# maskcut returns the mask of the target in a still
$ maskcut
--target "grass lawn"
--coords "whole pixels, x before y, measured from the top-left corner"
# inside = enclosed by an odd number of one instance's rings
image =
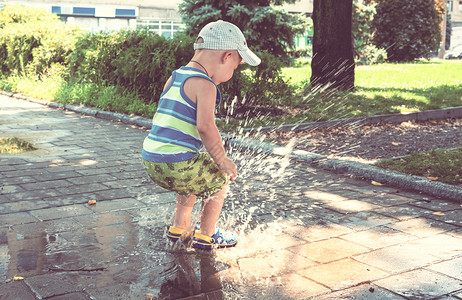
[[[431,180],[436,180],[451,184],[462,185],[462,148],[458,148],[456,149],[437,149],[426,152],[416,153],[411,153],[410,155],[397,159],[382,160],[376,164],[380,167],[390,169],[413,175],[428,177]]]
[[[0,154],[17,154],[25,152],[37,150],[33,145],[26,141],[15,137],[11,138],[0,137]]]
[[[268,114],[249,120],[235,120],[228,118],[219,123],[222,130],[232,131],[244,127],[272,126],[282,124],[290,124],[344,118],[419,111],[451,107],[462,106],[462,60],[432,60],[412,63],[393,64],[389,63],[367,66],[355,66],[355,84],[356,90],[352,92],[344,92],[310,91],[309,81],[311,74],[311,68],[309,61],[296,67],[287,67],[282,70],[283,76],[298,89],[298,95],[292,99],[283,102],[278,105],[288,113],[276,116]]]

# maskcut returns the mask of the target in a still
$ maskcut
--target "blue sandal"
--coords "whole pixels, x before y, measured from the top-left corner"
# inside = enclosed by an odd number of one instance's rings
[[[227,248],[236,246],[238,239],[236,233],[232,231],[222,230],[218,228],[216,233],[210,237],[203,234],[198,230],[195,231],[193,237],[193,247],[195,248],[209,250],[215,248]]]
[[[183,235],[182,240],[185,240],[189,238],[193,235],[194,231],[191,233],[186,232],[186,230],[172,226],[170,226],[168,230],[167,237],[170,241],[175,242]],[[200,226],[200,225],[198,222],[195,226],[195,230],[199,230]]]

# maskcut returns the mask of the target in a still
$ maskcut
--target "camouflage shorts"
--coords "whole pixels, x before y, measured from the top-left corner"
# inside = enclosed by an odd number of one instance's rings
[[[207,197],[216,193],[224,188],[228,184],[229,178],[226,174],[221,171],[218,166],[207,153],[201,153],[196,156],[188,160],[174,163],[160,163],[143,160],[144,167],[151,179],[160,186],[169,190],[174,191],[181,195],[196,195],[202,197]]]

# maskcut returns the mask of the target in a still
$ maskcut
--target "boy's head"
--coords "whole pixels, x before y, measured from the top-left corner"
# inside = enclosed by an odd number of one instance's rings
[[[201,30],[194,44],[194,50],[204,49],[215,50],[237,50],[239,54],[246,63],[253,66],[257,66],[262,60],[254,54],[248,47],[244,35],[238,27],[231,23],[220,20],[218,21],[209,23]]]

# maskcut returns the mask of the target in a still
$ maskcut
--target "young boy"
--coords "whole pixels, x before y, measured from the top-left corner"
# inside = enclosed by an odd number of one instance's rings
[[[237,235],[232,231],[226,231],[216,227],[227,190],[229,179],[233,183],[237,176],[237,168],[234,162],[226,156],[221,137],[215,123],[215,109],[221,101],[221,95],[217,85],[230,79],[234,71],[243,61],[253,66],[257,65],[262,61],[247,46],[244,36],[240,29],[231,23],[219,20],[206,25],[200,32],[194,44],[195,54],[188,64],[175,71],[166,83],[155,114],[151,131],[144,141],[142,155],[144,166],[151,179],[159,185],[177,193],[175,216],[173,226],[169,227],[168,238],[173,241],[183,238],[196,227],[193,236],[193,247],[204,249],[234,247],[237,243]],[[191,215],[196,196],[203,197],[200,225],[190,224]],[[208,153],[199,152],[203,144]]]

